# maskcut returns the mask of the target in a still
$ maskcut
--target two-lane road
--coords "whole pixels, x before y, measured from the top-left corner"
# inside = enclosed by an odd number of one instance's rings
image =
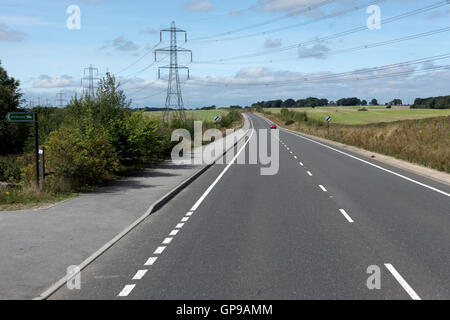
[[[353,155],[280,129],[279,140],[279,172],[272,176],[262,176],[259,164],[235,164],[215,165],[184,190],[159,211],[146,220],[81,272],[81,291],[62,288],[50,298],[55,299],[417,299],[450,299],[450,187]],[[369,290],[367,283],[369,266],[381,271],[381,289]],[[248,143],[238,151],[248,154],[252,140],[272,132],[249,132]],[[266,129],[270,126],[264,119],[250,115],[254,129]]]

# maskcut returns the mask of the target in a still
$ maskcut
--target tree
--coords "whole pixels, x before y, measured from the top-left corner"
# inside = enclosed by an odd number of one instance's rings
[[[22,152],[26,139],[27,139],[30,125],[28,124],[24,124],[8,123],[5,118],[8,112],[23,111],[19,107],[23,101],[19,86],[20,86],[20,82],[9,76],[6,70],[2,67],[0,61],[0,142],[0,155],[15,154]]]
[[[370,104],[374,106],[378,106],[378,103],[377,98],[376,100],[375,98],[371,100]]]
[[[394,106],[400,105],[404,104],[403,103],[401,99],[395,99],[389,103],[392,105],[396,105]]]
[[[362,106],[367,106],[367,101],[366,100],[362,100],[361,103]]]
[[[337,105],[346,106],[354,106],[361,105],[361,100],[355,97],[351,97],[353,98],[344,98],[337,101]]]
[[[296,101],[292,99],[288,99],[286,100],[282,103],[282,107],[285,108],[290,108],[294,107],[296,102],[294,102]]]

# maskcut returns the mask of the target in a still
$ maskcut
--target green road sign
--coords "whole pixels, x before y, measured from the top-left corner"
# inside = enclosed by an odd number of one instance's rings
[[[12,112],[7,114],[6,119],[10,122],[31,122],[35,121],[35,113],[31,112]]]

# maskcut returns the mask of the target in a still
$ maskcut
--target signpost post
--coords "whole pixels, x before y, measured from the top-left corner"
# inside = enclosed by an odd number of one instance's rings
[[[325,120],[327,121],[327,135],[329,138],[330,124],[331,120],[332,120],[331,116],[326,116]]]
[[[216,128],[217,130],[217,123],[219,122],[220,118],[219,114],[218,116],[217,114],[214,118]]]
[[[10,122],[27,123],[34,122],[35,132],[35,157],[36,177],[36,181],[38,188],[40,184],[39,179],[39,147],[38,124],[38,112],[11,112],[6,115],[6,120]]]

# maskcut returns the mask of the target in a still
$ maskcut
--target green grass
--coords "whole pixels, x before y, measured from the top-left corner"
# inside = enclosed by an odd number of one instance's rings
[[[442,116],[450,116],[450,109],[410,109],[407,107],[393,107],[393,109],[387,109],[383,106],[379,107],[366,107],[369,111],[357,111],[362,107],[358,106],[359,107],[332,107],[308,108],[294,108],[290,110],[307,112],[309,118],[325,122],[325,117],[329,115],[332,117],[332,123],[351,125],[356,125],[407,120],[421,119]],[[275,108],[263,109],[275,113],[279,113],[281,109]]]
[[[186,110],[186,117],[189,118],[205,122],[214,122],[214,118],[217,114],[221,117],[228,113],[228,110],[218,109],[220,110]],[[158,117],[162,118],[163,116],[163,111],[149,111],[151,112],[146,112],[145,114],[152,117]]]

